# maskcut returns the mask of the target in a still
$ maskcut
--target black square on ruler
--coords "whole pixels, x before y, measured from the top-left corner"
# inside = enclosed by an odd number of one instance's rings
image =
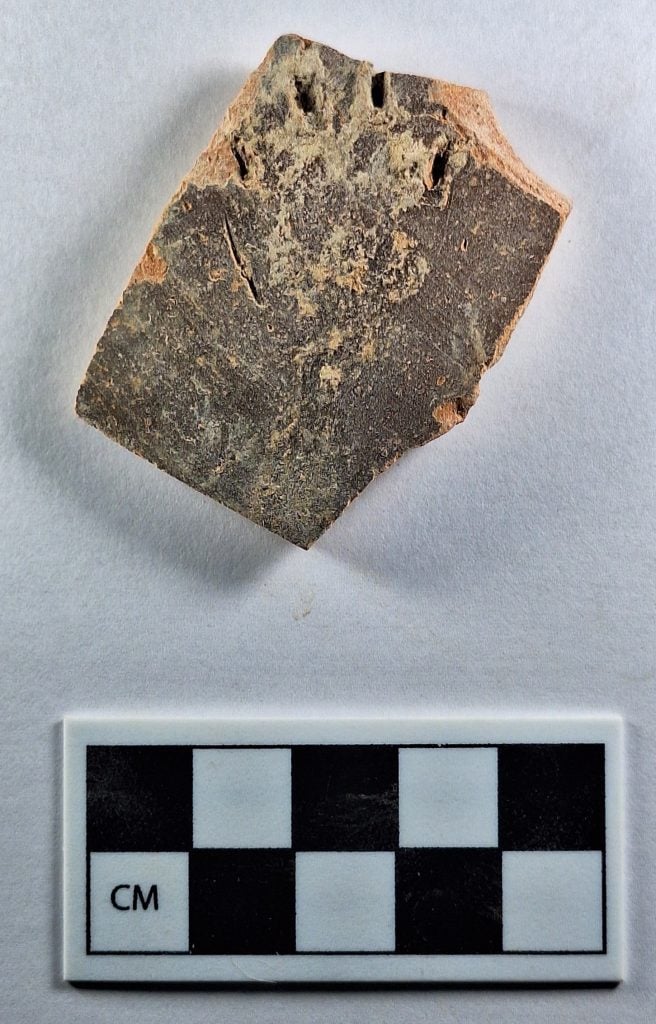
[[[187,851],[192,844],[192,748],[179,746],[87,746],[87,846],[90,851]]]
[[[294,952],[295,947],[295,890],[294,853],[290,850],[228,849],[222,850],[192,850],[189,861],[190,951],[197,954],[278,954]]]
[[[292,832],[294,849],[309,851],[362,851],[395,849],[398,843],[398,751],[396,747],[377,745],[295,746],[292,751]]]
[[[604,761],[604,744],[511,744],[499,746],[498,765],[499,818],[499,844],[503,850],[598,850],[604,847],[605,802]]]
[[[502,952],[502,904],[501,851],[495,848],[414,848],[398,850],[396,857],[396,952],[411,954],[492,954]]]

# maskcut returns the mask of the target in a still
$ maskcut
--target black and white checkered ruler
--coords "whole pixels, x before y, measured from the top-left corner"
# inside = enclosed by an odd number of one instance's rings
[[[299,982],[504,982],[619,981],[622,973],[621,892],[620,721],[606,718],[554,719],[526,720],[303,721],[67,720],[65,727],[65,978],[78,981]]]

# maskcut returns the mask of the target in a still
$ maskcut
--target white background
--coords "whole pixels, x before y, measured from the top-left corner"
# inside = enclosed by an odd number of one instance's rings
[[[0,716],[2,914],[0,1015],[10,1023],[99,1022],[297,1022],[646,1022],[656,1010],[654,857],[656,394],[654,291],[656,36],[652,2],[330,2],[229,3],[213,0],[13,3],[0,4],[0,219],[3,247],[0,281],[0,527],[2,712]],[[628,723],[628,981],[617,990],[268,993],[78,991],[59,982],[59,720],[64,712],[130,711],[254,714],[587,710],[620,711]],[[488,89],[504,130],[526,162],[574,200],[574,210],[531,303],[501,363],[484,380],[479,400],[463,427],[406,458],[370,486],[308,554],[294,548],[169,478],[74,418],[74,396],[93,349],[163,206],[214,129],[227,103],[278,33],[295,30],[388,69],[434,75]]]

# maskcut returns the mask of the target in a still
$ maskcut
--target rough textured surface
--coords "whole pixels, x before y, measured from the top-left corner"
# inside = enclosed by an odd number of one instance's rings
[[[77,413],[114,439],[190,485],[300,545],[309,546],[368,482],[409,448],[435,438],[462,420],[475,400],[481,374],[499,358],[568,211],[568,203],[522,166],[497,128],[484,93],[425,78],[382,72],[297,36],[280,37],[229,110],[222,125],[170,203],[98,345],[77,399]]]

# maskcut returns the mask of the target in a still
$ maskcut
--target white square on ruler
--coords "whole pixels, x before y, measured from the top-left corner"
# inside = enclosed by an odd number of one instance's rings
[[[399,845],[405,847],[493,847],[498,845],[497,748],[464,748],[452,747],[432,749],[408,748],[399,750]]]
[[[563,951],[568,952],[601,950],[603,941],[602,929],[602,856],[600,851],[512,851],[503,853],[502,866],[503,910],[503,947],[505,951]]]
[[[193,753],[193,843],[195,848],[278,848],[291,846],[291,749],[196,749]]]
[[[90,952],[188,952],[188,855],[184,853],[158,852],[154,853],[114,852],[98,852],[90,854]]]
[[[296,944],[299,951],[374,951],[395,950],[395,854],[390,852],[302,852],[296,854]]]

